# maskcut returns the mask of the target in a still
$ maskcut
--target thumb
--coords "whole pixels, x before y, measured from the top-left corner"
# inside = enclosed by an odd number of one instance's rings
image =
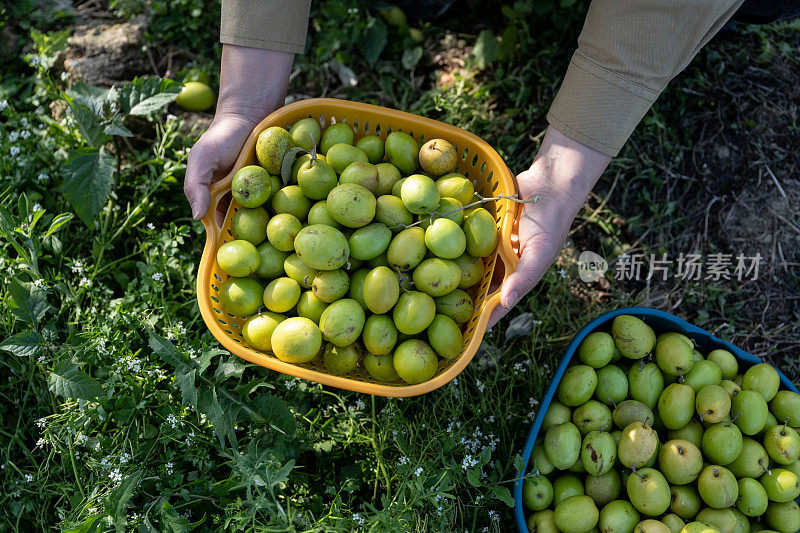
[[[184,193],[191,207],[193,219],[199,220],[207,213],[210,203],[209,185],[211,184],[214,170],[216,165],[203,142],[199,141],[190,151],[188,159],[184,184]]]
[[[531,244],[524,247],[519,261],[515,270],[501,286],[501,303],[507,310],[517,304],[521,297],[530,292],[541,279],[555,258],[552,253],[544,253]]]

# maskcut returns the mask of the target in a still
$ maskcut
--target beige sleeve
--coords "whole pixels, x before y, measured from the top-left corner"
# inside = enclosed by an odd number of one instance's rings
[[[220,39],[221,43],[247,47],[274,50],[299,54],[304,52],[311,0],[222,0]]]
[[[561,86],[547,115],[548,122],[567,136],[610,156],[615,156],[669,81],[688,65],[690,61],[742,4],[742,0],[592,0],[575,52]]]

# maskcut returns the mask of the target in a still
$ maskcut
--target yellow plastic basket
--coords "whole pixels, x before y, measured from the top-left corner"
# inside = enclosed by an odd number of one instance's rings
[[[384,138],[392,131],[404,131],[414,137],[421,145],[426,139],[445,138],[455,146],[459,155],[458,171],[476,182],[476,191],[486,197],[516,194],[513,176],[502,159],[492,147],[475,135],[456,127],[412,114],[372,105],[335,99],[309,99],[288,105],[271,114],[258,125],[247,139],[230,173],[211,187],[211,205],[203,221],[207,236],[198,274],[197,290],[199,307],[205,323],[219,342],[232,353],[248,361],[276,371],[332,386],[375,395],[401,397],[420,395],[439,388],[457,376],[473,358],[479,346],[492,310],[500,303],[499,289],[489,293],[498,258],[502,260],[505,280],[514,270],[519,259],[511,236],[522,208],[516,203],[506,199],[485,203],[484,207],[494,215],[499,233],[499,246],[492,255],[485,259],[485,274],[480,283],[469,290],[475,305],[472,317],[463,327],[463,349],[458,357],[440,362],[436,375],[429,381],[414,386],[400,381],[392,383],[379,382],[361,369],[346,376],[330,374],[318,360],[299,365],[283,362],[270,353],[261,352],[248,347],[243,340],[241,329],[244,319],[222,311],[218,301],[218,288],[228,277],[216,264],[216,252],[219,246],[233,239],[230,232],[231,218],[240,207],[236,202],[231,202],[221,228],[216,222],[215,211],[220,199],[229,192],[233,175],[243,166],[257,164],[255,148],[258,135],[270,126],[288,127],[300,119],[310,117],[319,121],[322,127],[335,122],[344,122],[354,127],[356,139],[366,135],[377,135]]]

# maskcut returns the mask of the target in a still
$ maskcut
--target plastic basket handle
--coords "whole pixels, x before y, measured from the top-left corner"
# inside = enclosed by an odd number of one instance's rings
[[[501,226],[501,235],[499,236],[498,253],[498,260],[502,260],[504,267],[504,273],[502,282],[500,287],[487,296],[484,305],[485,312],[483,315],[478,327],[485,327],[492,312],[497,306],[501,304],[501,291],[502,285],[511,275],[515,271],[519,261],[519,251],[518,232],[519,224],[523,211],[524,204],[519,203],[508,200],[511,205],[511,209],[504,215],[513,221],[509,224],[503,223]]]

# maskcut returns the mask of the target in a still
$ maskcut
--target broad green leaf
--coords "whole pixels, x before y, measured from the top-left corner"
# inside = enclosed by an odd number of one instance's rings
[[[285,434],[288,437],[292,437],[296,429],[296,422],[294,416],[286,404],[281,400],[269,394],[259,394],[248,406],[268,420],[271,426]]]
[[[56,53],[62,51],[66,48],[67,42],[71,32],[70,29],[49,32],[45,34],[32,27],[30,35],[36,49],[39,53],[47,55]]]
[[[115,135],[125,137],[133,137],[133,133],[123,124],[121,117],[115,116],[113,120],[104,127],[103,132],[109,135]]]
[[[155,77],[138,77],[119,90],[120,103],[122,110],[125,114],[140,116],[146,116],[164,107],[173,101],[181,91],[181,84],[174,80]]]
[[[291,172],[296,156],[300,153],[307,153],[309,152],[299,147],[294,147],[286,152],[282,161],[281,172],[282,180],[284,185],[288,185],[291,180]]]
[[[234,405],[221,403],[217,396],[216,389],[209,389],[203,393],[204,398],[199,402],[209,422],[213,427],[214,431],[218,438],[222,447],[225,447],[226,439],[234,449],[238,447],[238,441],[235,432],[235,426],[238,419],[240,408]]]
[[[65,92],[68,102],[74,102],[82,105],[88,108],[96,115],[101,116],[104,110],[104,104],[108,101],[109,89],[99,87],[86,84],[82,82],[78,82]]]
[[[479,68],[484,68],[496,60],[499,52],[499,46],[496,38],[491,30],[485,30],[480,33],[477,39],[473,52],[473,56],[475,60],[475,65]]]
[[[58,230],[75,217],[72,213],[62,213],[55,217],[51,223],[48,230],[44,235],[43,238],[46,238],[58,231]]]
[[[126,516],[130,501],[138,488],[143,475],[143,471],[137,471],[123,479],[121,483],[110,492],[109,496],[104,499],[104,506],[106,513],[114,519],[115,530],[119,533],[124,533],[127,523]]]
[[[150,331],[149,334],[149,345],[158,356],[164,361],[177,368],[188,368],[186,357],[168,340]]]
[[[48,384],[49,388],[54,394],[64,397],[89,400],[98,397],[103,391],[99,382],[82,371],[73,363],[66,361],[59,362],[48,377]]]
[[[149,334],[149,344],[155,353],[160,356],[162,360],[175,367],[175,382],[181,391],[182,399],[184,403],[198,409],[198,389],[195,384],[195,380],[197,373],[196,364],[192,361],[184,356],[171,342],[164,338],[157,335],[152,330]]]
[[[89,516],[83,523],[73,528],[65,529],[64,528],[63,533],[95,533],[102,524],[102,520],[105,516],[97,514],[97,515]]]
[[[190,523],[188,519],[184,517],[180,517],[171,504],[164,500],[160,513],[162,530],[165,533],[184,533],[193,530],[194,526]]]
[[[99,147],[111,141],[111,136],[103,131],[102,119],[100,114],[91,109],[87,106],[72,99],[69,104],[79,132],[89,146]]]
[[[227,361],[221,361],[217,367],[214,377],[218,383],[226,380],[232,377],[241,377],[245,367],[240,358],[236,356],[231,355]]]
[[[376,18],[372,18],[358,43],[359,49],[370,66],[374,66],[387,43],[388,39],[388,32],[382,21]]]
[[[10,294],[13,300],[13,305],[9,306],[12,313],[20,320],[36,328],[40,321],[51,307],[47,302],[43,291],[30,283],[24,283],[13,277],[8,288]]]
[[[482,485],[479,477],[478,470],[474,468],[467,469],[467,479],[470,484],[475,487],[479,487]]]
[[[38,355],[42,349],[42,340],[38,332],[30,330],[16,334],[4,340],[0,345],[0,349],[10,352],[19,357],[26,357]]]
[[[524,461],[524,459],[518,454],[517,454],[514,459],[514,465],[516,472],[522,474],[525,466]]]
[[[514,500],[510,490],[506,487],[498,485],[491,485],[489,488],[494,495],[500,500],[504,502],[507,506],[512,507],[514,506]]]
[[[423,49],[419,46],[413,47],[415,48],[406,49],[403,53],[401,60],[402,65],[405,69],[409,70],[413,70],[416,66],[421,58],[423,54]]]
[[[91,148],[81,148],[72,152],[70,158],[65,166],[67,173],[65,184],[67,198],[80,218],[87,226],[92,227],[93,218],[102,208],[112,188],[116,164],[115,158],[103,149]]]

